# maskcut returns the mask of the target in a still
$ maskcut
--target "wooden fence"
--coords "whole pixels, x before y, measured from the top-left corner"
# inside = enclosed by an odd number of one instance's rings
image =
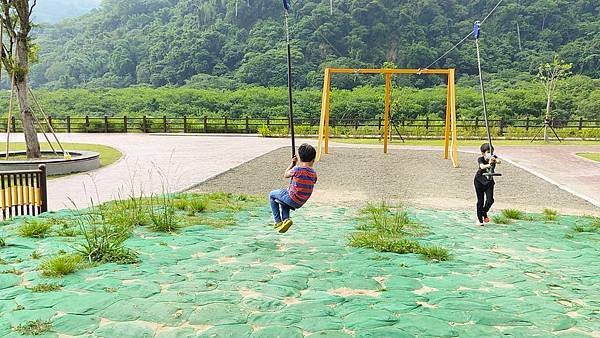
[[[252,134],[266,130],[286,132],[288,124],[287,118],[265,118],[261,119],[245,117],[241,118],[214,118],[193,116],[171,117],[164,116],[160,117],[107,117],[74,117],[68,116],[59,118],[50,117],[49,121],[56,132],[76,133],[129,133],[133,132],[142,133],[245,133]],[[392,132],[394,132],[394,126],[407,135],[438,134],[444,129],[445,119],[413,119],[398,117],[393,121]],[[336,129],[342,134],[368,134],[373,135],[380,134],[384,123],[381,118],[367,120],[355,119],[331,119],[330,124],[331,128]],[[526,133],[540,128],[544,124],[542,119],[527,118],[506,120],[502,119],[493,119],[489,121],[492,128],[497,135],[502,135],[506,133]],[[600,134],[600,120],[585,120],[581,118],[572,120],[553,120],[549,123],[558,130],[567,129],[579,131],[594,130],[594,134]],[[299,130],[298,134],[309,135],[314,135],[318,132],[319,118],[296,118],[295,125]],[[484,124],[483,119],[463,119],[458,121],[459,134],[463,135],[483,130]],[[13,116],[10,122],[11,132],[18,132],[22,131],[21,121]],[[0,131],[6,131],[8,125],[5,118],[1,123]]]
[[[48,210],[47,187],[47,174],[45,165],[40,165],[37,170],[9,171],[0,172],[0,206],[2,210],[1,216],[3,220],[9,219],[16,216],[21,216],[30,215],[35,216]]]

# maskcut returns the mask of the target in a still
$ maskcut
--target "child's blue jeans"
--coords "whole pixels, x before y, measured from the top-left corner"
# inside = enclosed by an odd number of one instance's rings
[[[270,192],[269,199],[270,197],[270,203],[274,218],[275,223],[279,223],[283,220],[286,220],[290,218],[290,207],[296,209],[300,207],[292,200],[288,193],[287,189],[279,189]],[[274,200],[279,200],[286,205],[281,205]]]

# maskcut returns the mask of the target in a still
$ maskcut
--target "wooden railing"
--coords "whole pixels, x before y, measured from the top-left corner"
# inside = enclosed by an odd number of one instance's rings
[[[281,131],[287,128],[288,122],[286,118],[278,117],[257,118],[245,117],[238,118],[224,117],[189,116],[167,117],[168,116],[116,117],[67,116],[65,117],[50,117],[49,121],[56,132],[76,133],[250,133],[254,134],[263,130]],[[436,118],[415,119],[397,115],[394,120],[394,125],[407,135],[420,136],[424,134],[433,135],[439,134],[443,131],[445,120]],[[340,133],[356,134],[353,130],[363,134],[377,135],[381,133],[383,122],[381,118],[363,119],[354,118],[350,119],[340,119],[332,118],[329,125],[333,128],[338,128]],[[539,118],[525,118],[521,119],[490,119],[490,125],[498,135],[509,134],[524,134],[538,130],[543,124],[543,120]],[[551,125],[558,130],[564,130],[571,133],[580,132],[587,134],[600,135],[600,120],[586,120],[581,118],[566,120],[557,119],[551,121]],[[457,125],[460,135],[482,131],[484,127],[484,119],[459,119]],[[313,135],[318,132],[319,118],[295,118],[295,126],[301,128],[299,134]],[[22,131],[21,121],[13,117],[9,124],[5,119],[0,119],[0,131],[5,131],[8,125],[13,133]]]
[[[9,219],[18,216],[32,215],[33,216],[38,215],[48,210],[47,187],[47,174],[45,165],[40,165],[37,170],[9,171],[0,172],[0,206],[2,210],[1,216],[3,220]]]

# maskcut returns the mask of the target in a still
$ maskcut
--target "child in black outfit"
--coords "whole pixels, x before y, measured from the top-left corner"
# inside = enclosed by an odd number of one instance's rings
[[[488,217],[488,213],[494,201],[494,188],[495,182],[492,176],[485,176],[489,169],[493,167],[500,162],[495,155],[491,155],[491,149],[489,144],[485,143],[480,147],[481,155],[478,159],[478,169],[474,179],[474,184],[477,197],[477,221],[476,225],[480,226],[484,226],[484,224],[490,222],[490,218]]]

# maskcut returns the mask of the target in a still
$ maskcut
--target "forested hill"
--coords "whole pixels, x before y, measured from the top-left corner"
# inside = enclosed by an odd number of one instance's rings
[[[121,87],[138,84],[163,85],[184,85],[188,80],[224,85],[246,83],[267,86],[285,85],[286,78],[282,0],[104,0],[100,9],[80,18],[69,20],[56,26],[39,28],[36,39],[41,45],[40,63],[33,67],[31,77],[34,85],[51,87]],[[481,18],[495,6],[497,0],[335,0],[332,16],[328,0],[295,0],[290,20],[297,86],[321,86],[323,65],[358,67],[381,67],[385,61],[391,61],[399,67],[425,67],[470,31],[475,20]],[[574,65],[574,72],[598,78],[600,74],[600,0],[505,0],[483,27],[482,46],[486,72],[515,71],[534,72],[541,62],[549,61],[556,52]],[[457,67],[460,74],[473,74],[476,70],[474,44],[469,41],[437,63],[437,67]],[[352,86],[366,80],[361,79],[341,85]],[[219,83],[212,76],[222,76]]]

